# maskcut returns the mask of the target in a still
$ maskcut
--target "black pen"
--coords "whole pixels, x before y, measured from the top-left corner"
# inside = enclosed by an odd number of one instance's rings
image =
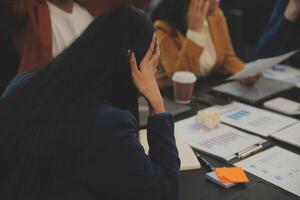
[[[199,153],[195,152],[195,154],[199,161],[201,165],[205,167],[207,169],[211,171],[214,171],[214,167],[212,167],[212,166],[207,160],[202,157],[201,156]]]

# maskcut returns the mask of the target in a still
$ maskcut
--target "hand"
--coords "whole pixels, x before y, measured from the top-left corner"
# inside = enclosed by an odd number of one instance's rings
[[[255,84],[262,76],[261,72],[260,74],[259,72],[257,75],[253,77],[249,77],[242,79],[238,80],[238,82],[242,84],[247,86],[251,86]]]
[[[300,13],[300,0],[290,0],[286,9],[284,13],[284,15],[286,18],[288,20],[292,22],[296,21],[296,20],[298,17]]]
[[[160,54],[158,44],[154,33],[151,44],[146,54],[140,64],[140,70],[137,65],[136,58],[134,52],[131,52],[130,58],[131,72],[132,77],[135,85],[139,92],[146,98],[148,102],[150,107],[150,111],[155,114],[165,112],[164,102],[162,97],[155,77],[156,69],[159,60]]]
[[[191,0],[189,7],[188,16],[188,28],[192,30],[197,32],[201,32],[203,27],[204,22],[206,18],[208,15],[208,13],[210,5],[210,1],[208,0]]]

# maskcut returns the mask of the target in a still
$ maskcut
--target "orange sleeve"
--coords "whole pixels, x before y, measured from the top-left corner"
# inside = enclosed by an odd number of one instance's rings
[[[171,35],[161,30],[157,30],[157,37],[159,42],[161,54],[161,64],[166,74],[170,77],[177,71],[189,71],[195,73],[197,73],[199,69],[199,58],[203,52],[203,48],[199,46],[187,38],[180,47],[176,43],[175,39],[171,37]]]
[[[30,3],[25,0],[0,0],[0,19],[2,26],[4,26],[6,28],[13,28],[11,29],[17,28],[22,25],[22,24],[25,20],[25,18],[27,14],[26,4],[28,3]]]
[[[225,58],[223,65],[222,65],[224,72],[226,72],[230,74],[233,74],[243,69],[245,65],[243,61],[242,61],[237,57],[233,48],[232,43],[230,36],[226,19],[222,12],[220,10],[220,16],[221,14],[223,28],[224,32],[224,37],[223,35],[226,44],[225,47]]]

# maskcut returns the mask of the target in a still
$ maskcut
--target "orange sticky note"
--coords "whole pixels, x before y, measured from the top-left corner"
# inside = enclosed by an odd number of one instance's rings
[[[230,167],[228,168],[215,168],[216,173],[219,179],[222,183],[245,183],[249,182],[249,180],[245,173],[243,169],[239,167]]]

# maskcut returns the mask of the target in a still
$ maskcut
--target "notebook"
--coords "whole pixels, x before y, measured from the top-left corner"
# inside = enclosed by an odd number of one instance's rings
[[[177,136],[175,136],[176,141],[176,145],[178,149],[179,156],[181,163],[181,165],[180,170],[183,171],[194,170],[202,168],[198,160],[191,147],[186,144]],[[144,130],[141,130],[139,134],[140,142],[144,148],[146,153],[148,154],[149,148],[147,138],[147,132],[144,128]]]

